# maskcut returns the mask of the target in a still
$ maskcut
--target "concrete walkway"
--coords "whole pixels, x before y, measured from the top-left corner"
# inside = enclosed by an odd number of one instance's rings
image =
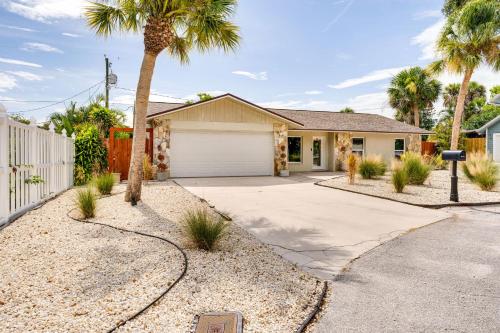
[[[191,179],[176,179],[178,183],[196,195],[205,199],[218,209],[226,212],[239,224],[255,235],[263,242],[272,245],[279,254],[321,278],[332,279],[349,261],[370,249],[411,229],[420,227],[446,218],[451,215],[443,211],[425,209],[357,194],[316,186],[314,182],[330,178],[337,175],[332,173],[310,173],[308,174],[296,174],[288,178],[272,177],[201,178]]]
[[[332,285],[332,294],[329,305],[313,331],[317,333],[352,332],[500,332],[500,206],[494,207],[458,208],[446,210],[456,214],[455,218],[417,230],[385,244],[364,255],[353,263],[349,270],[341,275]]]

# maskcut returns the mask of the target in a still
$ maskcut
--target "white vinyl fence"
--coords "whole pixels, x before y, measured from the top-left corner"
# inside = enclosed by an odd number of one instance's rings
[[[52,197],[73,186],[74,151],[74,139],[66,137],[63,129],[62,135],[56,134],[52,122],[49,131],[38,128],[36,124],[26,125],[9,119],[5,110],[0,103],[0,226],[7,223],[12,219]]]

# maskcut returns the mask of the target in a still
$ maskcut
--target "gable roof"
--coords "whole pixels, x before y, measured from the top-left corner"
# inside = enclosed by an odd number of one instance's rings
[[[297,121],[287,117],[279,114],[243,99],[234,95],[227,93],[228,94],[221,95],[205,101],[200,101],[190,104],[165,103],[166,107],[160,111],[158,109],[158,102],[152,103],[156,105],[149,105],[147,118],[153,118],[164,114],[171,113],[179,111],[188,109],[203,104],[208,104],[226,98],[230,98],[247,105],[260,111],[270,115],[273,117],[282,119],[289,123],[297,125],[301,127],[304,125]],[[156,108],[156,112],[154,112]]]
[[[300,130],[338,131],[339,132],[368,132],[391,133],[426,134],[432,134],[432,132],[379,115],[364,113],[345,113],[326,111],[296,110],[269,108],[264,108],[240,98],[231,94],[225,94],[206,101],[202,101],[191,104],[152,102],[149,103],[148,112],[148,118],[153,118],[162,115],[188,109],[202,104],[209,103],[224,98],[231,98],[267,113],[272,116],[280,118],[292,123],[298,125]]]
[[[492,126],[498,122],[500,121],[500,115],[491,120],[487,123],[478,129],[466,131],[469,132],[477,132],[478,134],[482,134],[486,132],[486,129]]]

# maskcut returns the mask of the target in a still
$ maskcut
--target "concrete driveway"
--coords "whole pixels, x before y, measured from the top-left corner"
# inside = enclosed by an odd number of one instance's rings
[[[239,224],[265,243],[272,245],[280,255],[323,279],[331,279],[352,259],[382,243],[395,237],[413,228],[417,228],[450,217],[445,211],[431,210],[314,185],[315,182],[336,176],[335,173],[297,173],[287,178],[273,177],[248,177],[175,179],[179,184],[196,195],[206,200],[220,210],[226,212]]]

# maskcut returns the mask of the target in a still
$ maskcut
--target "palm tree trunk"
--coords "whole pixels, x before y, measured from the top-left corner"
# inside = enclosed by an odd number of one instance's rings
[[[134,203],[141,200],[142,172],[142,163],[145,151],[146,127],[146,121],[150,90],[151,83],[157,55],[145,52],[140,72],[136,93],[136,98],[134,114],[133,135],[132,152],[129,171],[127,190],[125,196],[125,201]]]
[[[455,110],[454,117],[450,149],[454,150],[458,149],[458,145],[459,141],[461,126],[463,116],[465,101],[468,90],[470,80],[473,73],[473,69],[467,69],[464,76],[460,89]]]
[[[414,123],[414,126],[419,127],[420,127],[420,112],[418,106],[419,105],[414,105],[413,108]]]

